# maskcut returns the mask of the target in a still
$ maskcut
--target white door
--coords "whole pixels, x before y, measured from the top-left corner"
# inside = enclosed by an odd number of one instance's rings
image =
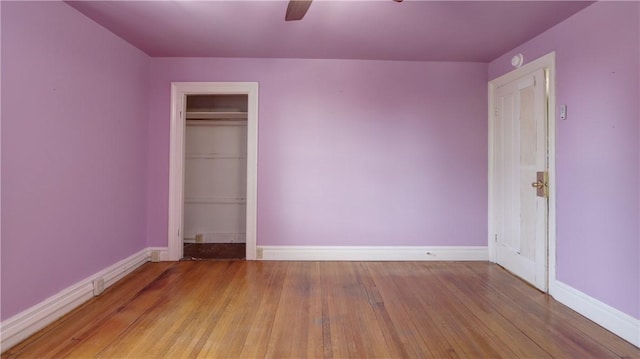
[[[540,68],[530,73],[495,88],[493,93],[494,127],[493,137],[494,153],[492,174],[493,182],[493,209],[495,236],[495,258],[497,263],[543,291],[547,291],[548,279],[547,267],[548,259],[547,249],[548,243],[548,182],[547,178],[548,160],[546,78],[544,69]]]

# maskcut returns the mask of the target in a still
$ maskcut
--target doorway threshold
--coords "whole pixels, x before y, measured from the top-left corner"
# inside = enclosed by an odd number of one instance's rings
[[[244,260],[246,251],[246,243],[184,243],[184,254],[182,260]]]

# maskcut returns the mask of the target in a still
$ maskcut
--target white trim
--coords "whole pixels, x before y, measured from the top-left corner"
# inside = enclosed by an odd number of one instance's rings
[[[548,67],[548,87],[548,121],[547,125],[548,145],[548,189],[549,193],[548,210],[548,241],[547,245],[548,257],[548,288],[551,288],[555,283],[557,279],[557,262],[556,251],[557,238],[556,240],[557,228],[556,199],[557,198],[556,185],[556,87],[556,70],[555,51],[545,56],[550,56]]]
[[[149,260],[153,262],[152,252],[157,251],[158,253],[158,260],[161,261],[170,261],[169,256],[169,251],[167,247],[148,247],[147,250],[149,253]]]
[[[383,246],[259,246],[258,253],[262,253],[262,260],[307,261],[488,261],[488,247],[433,247],[411,246],[399,247]]]
[[[556,270],[557,266],[556,259],[556,230],[557,226],[556,217],[556,88],[555,81],[556,75],[555,52],[551,52],[517,69],[490,81],[488,85],[488,186],[488,251],[489,261],[496,263],[495,233],[497,233],[496,224],[494,220],[495,202],[496,193],[494,189],[495,179],[493,174],[495,150],[494,146],[495,140],[494,135],[495,129],[493,107],[495,89],[503,85],[534,72],[539,69],[544,68],[548,69],[549,74],[547,134],[548,146],[548,188],[549,192],[548,205],[548,234],[547,255],[548,259],[547,290],[550,291],[556,280]]]
[[[58,293],[0,323],[0,346],[3,351],[10,348],[69,312],[93,297],[93,280],[100,278],[104,278],[104,288],[108,288],[143,264],[149,261],[152,250],[167,250],[162,248],[146,248],[64,289]]]
[[[550,289],[550,293],[555,299],[581,314],[627,341],[640,348],[640,320],[618,310],[566,284],[556,280],[554,284]]]
[[[172,82],[171,87],[171,104],[169,186],[168,231],[168,252],[169,260],[179,260],[183,254],[183,216],[184,194],[184,154],[185,116],[184,99],[187,94],[246,94],[248,98],[247,125],[247,182],[246,205],[246,260],[256,260],[257,196],[257,170],[258,114],[258,82]]]
[[[497,193],[494,189],[496,180],[493,168],[494,169],[496,165],[495,156],[496,158],[495,131],[496,131],[494,102],[495,102],[495,90],[498,86],[493,82],[496,80],[488,81],[488,234],[488,247],[489,261],[495,263],[497,260],[497,253],[496,238],[498,231],[496,227],[497,224],[495,220],[495,205]]]

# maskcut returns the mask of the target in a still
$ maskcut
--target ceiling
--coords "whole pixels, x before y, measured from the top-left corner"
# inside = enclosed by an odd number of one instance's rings
[[[530,39],[593,3],[589,1],[442,1],[406,0],[400,3],[389,0],[315,0],[302,21],[284,22],[287,0],[181,1],[66,1],[71,6],[151,56],[156,57],[239,57],[262,58],[312,58],[488,62]]]

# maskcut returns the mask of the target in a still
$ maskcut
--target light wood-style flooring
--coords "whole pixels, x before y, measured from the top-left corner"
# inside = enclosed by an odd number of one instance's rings
[[[403,358],[639,358],[640,350],[514,277],[496,265],[483,262],[315,262],[188,261],[146,264],[99,296],[3,354],[1,358],[197,358],[353,358],[358,357]]]

